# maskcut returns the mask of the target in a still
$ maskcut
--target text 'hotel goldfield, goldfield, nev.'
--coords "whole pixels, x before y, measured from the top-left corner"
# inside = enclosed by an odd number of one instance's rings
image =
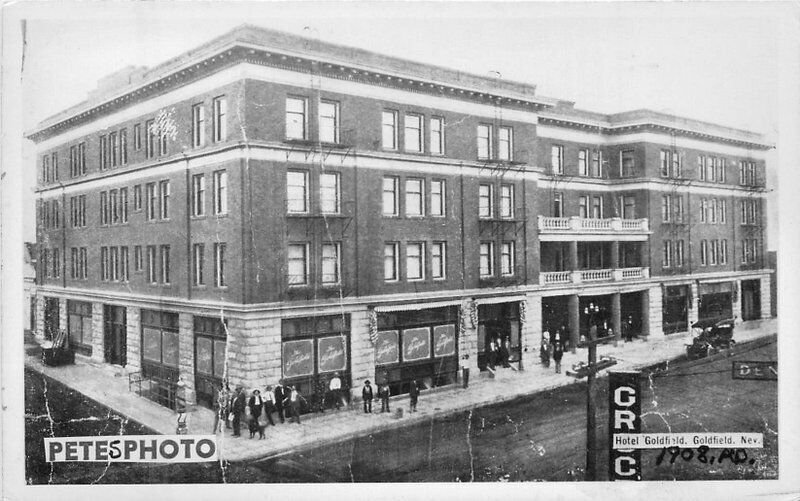
[[[210,407],[222,378],[251,389],[282,380],[312,397],[322,381],[339,372],[347,397],[357,399],[364,380],[389,382],[392,394],[406,393],[412,379],[426,388],[455,384],[463,369],[486,370],[492,340],[503,342],[517,367],[536,363],[542,333],[561,332],[571,349],[580,349],[591,321],[607,336],[631,335],[654,338],[686,330],[699,319],[735,316],[744,320],[770,316],[770,272],[765,264],[765,154],[772,146],[759,134],[646,110],[604,114],[580,110],[571,102],[540,96],[533,85],[479,76],[246,25],[153,68],[128,67],[102,80],[86,101],[45,120],[25,136],[38,145],[36,334],[43,338],[65,329],[78,355],[185,388],[187,401]]]

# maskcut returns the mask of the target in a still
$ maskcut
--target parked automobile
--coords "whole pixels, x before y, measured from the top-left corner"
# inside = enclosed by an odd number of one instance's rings
[[[705,357],[722,349],[728,349],[735,345],[736,341],[733,338],[734,326],[735,318],[721,318],[703,320],[696,322],[692,326],[696,333],[692,340],[692,343],[686,346],[687,356],[691,359],[696,359]]]

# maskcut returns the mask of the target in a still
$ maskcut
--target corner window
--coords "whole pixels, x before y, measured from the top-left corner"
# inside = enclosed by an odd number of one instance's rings
[[[214,98],[212,105],[213,117],[212,115],[213,142],[219,142],[227,140],[227,101],[225,96],[221,96]]]
[[[446,278],[446,242],[435,242],[432,244],[431,261],[431,271],[433,279],[442,279]]]
[[[321,282],[326,285],[333,285],[341,283],[340,270],[341,267],[340,256],[341,243],[335,243],[322,244],[322,257],[321,261],[322,267],[322,271]]]
[[[445,180],[433,180],[431,183],[431,199],[430,216],[444,216],[446,213],[446,207]]]
[[[563,155],[563,146],[559,145],[551,145],[551,169],[552,173],[560,175],[564,174]]]
[[[509,184],[501,184],[500,216],[503,218],[514,218],[514,186]]]
[[[228,211],[227,196],[227,172],[223,170],[213,172],[213,184],[214,182],[213,191],[214,214],[219,215],[226,214]]]
[[[620,152],[620,177],[631,177],[635,176],[635,163],[634,150],[624,150]]]
[[[193,147],[202,147],[205,142],[205,109],[203,103],[199,103],[192,106],[192,143]]]
[[[202,174],[192,175],[192,215],[197,217],[205,215],[205,176]]]

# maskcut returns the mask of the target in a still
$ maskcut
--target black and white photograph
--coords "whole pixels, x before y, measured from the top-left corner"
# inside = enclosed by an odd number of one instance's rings
[[[269,495],[283,498],[568,499],[798,499],[797,416],[796,268],[797,217],[793,212],[800,115],[800,8],[790,2],[165,2],[22,2],[2,4],[2,382],[2,499],[83,499],[87,496],[174,499]]]

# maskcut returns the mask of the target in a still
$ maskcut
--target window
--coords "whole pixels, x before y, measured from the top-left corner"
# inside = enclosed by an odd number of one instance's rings
[[[109,193],[110,211],[112,224],[119,224],[119,214],[118,195],[118,191],[115,189],[111,189]]]
[[[717,220],[717,201],[716,199],[712,199],[710,200],[709,209],[709,222],[712,224],[716,224]]]
[[[512,241],[508,242],[503,242],[501,249],[501,275],[506,276],[514,275],[515,267],[515,242]]]
[[[170,245],[163,245],[160,247],[161,263],[161,272],[160,277],[163,284],[170,284]]]
[[[677,223],[682,223],[684,219],[684,200],[682,195],[677,195],[673,198],[674,206],[674,221]]]
[[[199,103],[192,106],[192,147],[202,147],[205,142],[205,120],[204,113],[205,109],[203,103]]]
[[[103,191],[104,192],[100,192],[100,221],[101,225],[107,225],[109,222],[109,217],[108,196],[107,192]]]
[[[408,243],[406,249],[406,276],[408,280],[420,280],[424,279],[424,263],[423,259],[424,255],[424,243],[418,242],[411,243]]]
[[[134,211],[141,211],[142,207],[142,192],[141,185],[135,185],[133,188],[133,205]]]
[[[53,269],[52,278],[60,278],[61,274],[61,270],[60,251],[58,248],[53,248],[52,253],[52,265]]]
[[[703,266],[707,265],[708,261],[708,245],[706,240],[701,240],[700,245],[700,264]]]
[[[86,174],[86,147],[85,142],[78,143],[78,157],[80,170],[80,174],[82,175]]]
[[[513,128],[502,126],[498,128],[498,159],[506,161],[513,161]]]
[[[319,141],[329,143],[340,143],[339,107],[339,103],[330,101],[322,101],[319,103]]]
[[[124,224],[128,222],[128,188],[122,188],[119,190],[120,218],[120,222]]]
[[[225,287],[227,283],[225,278],[226,260],[226,243],[214,243],[214,260],[215,278],[214,283],[216,287]]]
[[[289,213],[304,213],[308,212],[308,172],[304,171],[287,171],[287,209]]]
[[[384,281],[398,281],[399,254],[398,251],[399,244],[396,242],[393,242],[384,244]]]
[[[49,158],[46,154],[42,157],[42,161],[40,177],[42,182],[50,182],[49,176],[50,178],[49,165]]]
[[[501,218],[514,218],[514,186],[509,184],[503,184],[501,187],[500,214]]]
[[[385,149],[396,150],[398,141],[397,120],[398,115],[397,111],[391,110],[384,110],[382,113],[382,147]]]
[[[119,252],[118,247],[114,246],[109,248],[110,254],[110,266],[109,264],[110,280],[115,281],[119,280]]]
[[[551,145],[551,165],[552,173],[561,175],[564,174],[563,155],[563,146],[559,145]]]
[[[192,216],[203,216],[205,213],[205,178],[203,174],[197,174],[192,176]]]
[[[432,279],[442,279],[446,278],[446,242],[434,242],[431,249],[432,255],[431,267]]]
[[[726,224],[727,218],[727,202],[724,198],[719,201],[719,222],[722,224]]]
[[[591,177],[602,177],[603,174],[602,169],[602,156],[601,152],[597,150],[592,150],[592,164]]]
[[[667,150],[660,150],[660,175],[663,177],[669,177],[670,157],[670,152]]]
[[[493,256],[494,244],[493,242],[480,242],[479,269],[479,275],[482,277],[486,277],[494,275],[494,260]]]
[[[340,211],[340,173],[322,173],[320,176],[320,208],[322,213],[331,214],[338,214]]]
[[[143,269],[143,261],[142,246],[138,245],[134,247],[134,270],[137,272],[141,272]]]
[[[708,217],[707,215],[708,211],[708,201],[705,199],[701,199],[700,204],[700,222],[704,223],[707,221]]]
[[[109,279],[109,255],[107,247],[101,247],[101,254],[100,265],[101,263],[100,277],[101,281],[105,281]]]
[[[213,377],[221,381],[225,374],[226,350],[226,340],[227,324],[218,318],[194,316],[195,364],[196,371],[200,374]]]
[[[155,153],[155,141],[154,120],[149,120],[145,122],[145,135],[146,133],[145,150],[146,156],[148,159],[154,157]]]
[[[213,181],[214,185],[213,188],[214,197],[213,195],[214,212],[216,215],[227,214],[228,209],[227,198],[227,172],[223,170],[213,172]]]
[[[101,135],[99,139],[100,144],[99,153],[99,161],[101,170],[106,170],[108,166],[108,141],[106,135]]]
[[[170,184],[169,180],[163,180],[159,182],[160,205],[160,219],[169,219],[169,208],[170,188]]]
[[[619,215],[622,219],[636,219],[636,200],[634,196],[624,196],[622,195],[618,197]]]
[[[663,244],[662,267],[667,268],[672,267],[673,251],[673,242],[670,240],[664,240]]]
[[[424,135],[423,128],[423,116],[416,114],[405,114],[404,131],[404,145],[405,151],[412,152],[423,152],[423,139]]]
[[[445,182],[444,180],[433,180],[431,183],[431,199],[430,216],[444,216],[446,213],[446,205]]]
[[[288,265],[288,281],[289,285],[304,285],[308,284],[309,263],[308,258],[308,244],[289,244],[287,253]]]
[[[120,151],[120,163],[125,166],[128,162],[127,137],[127,129],[123,129],[119,131]]]
[[[70,146],[70,177],[76,177],[80,175],[78,167],[78,159],[77,146],[73,145],[74,146]]]
[[[492,138],[492,126],[490,125],[480,124],[477,128],[477,145],[478,159],[490,159],[493,157]]]
[[[592,199],[592,218],[597,219],[603,219],[603,198],[600,196],[593,196]]]
[[[725,158],[721,158],[720,161],[720,168],[718,176],[717,175],[718,182],[723,183],[727,182],[726,181],[727,173],[726,174],[727,168],[727,161]]]
[[[53,173],[53,177],[54,181],[59,179],[58,158],[57,153],[53,152],[51,156],[51,166]]]
[[[212,110],[213,114],[212,118],[213,132],[213,141],[216,142],[225,141],[227,138],[227,124],[226,120],[227,108],[227,102],[225,96],[215,97],[212,103]]]
[[[86,346],[91,346],[92,338],[92,304],[89,302],[83,302],[71,300],[67,300],[67,310],[68,330],[69,340],[71,344]]]
[[[559,192],[555,192],[557,193],[553,193],[553,202],[552,217],[563,217],[563,193]]]
[[[719,264],[723,265],[727,264],[728,260],[727,261],[728,247],[727,241],[728,240],[724,239],[720,241],[720,245],[719,249],[720,251]]]
[[[444,119],[440,117],[432,117],[430,120],[430,153],[433,154],[440,155],[444,154]]]
[[[118,164],[118,143],[117,136],[118,138],[116,131],[109,134],[110,159],[110,163],[111,167],[116,167]]]
[[[142,146],[142,137],[141,124],[136,123],[133,127],[134,150],[137,151],[141,150]]]
[[[635,176],[635,163],[634,150],[624,150],[620,152],[620,177],[631,177]]]
[[[321,280],[323,284],[330,285],[339,284],[341,280],[340,275],[340,250],[341,244],[337,242],[338,243],[328,243],[322,245],[322,273]]]
[[[682,175],[682,165],[680,153],[676,151],[671,151],[671,166],[672,164],[671,176],[674,178],[680,178]]]
[[[60,203],[58,200],[54,200],[52,204],[53,216],[53,227],[56,229],[60,228],[61,224],[61,220]]]
[[[153,284],[157,284],[157,277],[156,246],[147,246],[147,279],[148,283]]]
[[[684,240],[679,240],[675,242],[675,257],[674,262],[675,266],[680,267],[684,266]]]
[[[589,196],[579,196],[579,217],[584,219],[589,217]]]
[[[705,162],[706,173],[705,180],[712,182],[716,181],[715,177],[714,160],[712,157],[706,157]]]
[[[493,215],[493,185],[481,184],[479,187],[479,217],[484,218],[491,218]]]
[[[79,270],[80,274],[79,278],[84,279],[88,279],[88,265],[87,248],[83,247],[79,249]]]
[[[192,249],[193,275],[193,284],[196,286],[200,286],[204,285],[204,244],[193,244]]]
[[[405,212],[407,217],[419,217],[424,215],[424,180],[414,178],[406,179],[406,197]]]
[[[710,242],[709,265],[717,265],[718,249],[718,240],[711,240]]]
[[[307,99],[298,97],[286,97],[286,139],[293,140],[303,140],[307,138]],[[323,126],[320,123],[320,128]]]
[[[706,180],[706,157],[699,155],[698,158],[698,178],[703,181]]]
[[[166,131],[160,131],[159,136],[159,156],[167,155],[168,151],[167,144],[168,136]]]
[[[177,368],[179,360],[179,343],[178,314],[158,311],[143,310],[141,312],[142,337],[141,346],[143,361],[147,361],[161,365]]]
[[[78,248],[70,248],[70,271],[71,269],[70,278],[72,279],[76,279],[78,275]]]
[[[579,175],[586,176],[589,174],[588,167],[588,149],[580,149],[578,153],[578,165]]]
[[[399,212],[398,201],[399,203],[398,192],[399,179],[396,177],[383,177],[383,215],[388,216],[396,216]]]

